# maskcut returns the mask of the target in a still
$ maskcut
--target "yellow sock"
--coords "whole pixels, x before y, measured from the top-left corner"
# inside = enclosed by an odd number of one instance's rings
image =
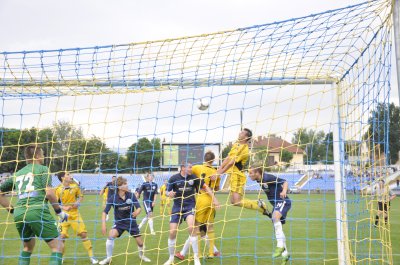
[[[93,257],[93,253],[91,241],[89,240],[85,240],[83,241],[82,242],[84,247],[88,253],[89,257]]]
[[[209,230],[207,231],[209,246],[209,256],[212,257],[214,256],[214,252],[215,238],[214,230]]]
[[[244,199],[242,199],[241,203],[244,208],[249,209],[257,210],[262,213],[263,211],[264,213],[264,210],[258,206],[258,202],[254,200]]]

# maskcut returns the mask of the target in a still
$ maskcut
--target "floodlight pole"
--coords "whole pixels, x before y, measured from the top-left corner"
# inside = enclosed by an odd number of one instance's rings
[[[399,103],[400,106],[400,5],[399,0],[393,0],[393,21],[394,37],[395,57],[397,73],[397,79]]]
[[[347,206],[347,202],[345,185],[344,150],[344,138],[342,134],[341,107],[341,83],[332,84],[333,102],[335,106],[336,112],[333,119],[333,150],[335,179],[335,196],[336,218],[337,239],[338,257],[338,265],[346,265],[350,264],[350,254],[348,238]]]

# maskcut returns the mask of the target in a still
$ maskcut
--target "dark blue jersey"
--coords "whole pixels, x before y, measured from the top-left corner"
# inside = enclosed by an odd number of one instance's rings
[[[158,187],[156,183],[152,182],[144,182],[137,191],[139,195],[140,196],[143,191],[143,201],[146,202],[154,202],[154,198],[157,193],[158,195]]]
[[[195,195],[204,185],[204,181],[198,178],[194,175],[188,175],[185,177],[179,173],[170,177],[168,181],[167,188],[167,192],[171,191],[176,192],[174,199],[173,197],[174,206],[188,206],[195,205],[196,200]]]
[[[123,199],[120,197],[118,193],[115,193],[115,199],[109,196],[106,207],[104,211],[107,215],[111,208],[112,207],[114,207],[114,219],[116,222],[119,221],[128,221],[128,222],[133,219],[132,214],[135,210],[135,209],[140,208],[140,204],[134,194],[130,192],[126,192],[125,194],[125,198]]]
[[[116,182],[115,183],[111,182],[107,182],[105,187],[103,189],[104,191],[107,187],[108,188],[107,201],[108,199],[109,198],[113,198],[116,190],[117,189]]]
[[[274,175],[266,173],[265,172],[261,180],[261,181],[256,180],[260,185],[262,189],[265,193],[267,196],[270,203],[275,206],[276,203],[279,202],[284,201],[280,198],[280,194],[283,190],[283,185],[286,181],[285,179],[279,178]],[[290,200],[287,196],[285,200]]]

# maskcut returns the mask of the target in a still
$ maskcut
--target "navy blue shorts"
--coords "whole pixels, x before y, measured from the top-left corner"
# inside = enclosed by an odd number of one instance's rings
[[[148,201],[143,201],[143,203],[146,214],[153,212],[153,209],[152,202]]]
[[[282,215],[281,220],[282,224],[285,224],[286,218],[288,212],[291,208],[291,200],[283,200],[285,201],[280,201],[276,202],[274,206],[273,211],[277,211]]]
[[[140,231],[136,222],[131,222],[133,223],[128,222],[130,223],[115,223],[112,228],[117,230],[119,235],[117,236],[120,237],[126,230],[131,236],[136,237],[140,237]]]
[[[180,207],[182,206],[176,206],[174,205],[172,209],[172,211],[170,219],[170,223],[174,223],[181,224],[182,222],[182,221],[186,220],[187,216],[192,215],[194,216],[195,214],[195,207],[194,205],[186,206]]]

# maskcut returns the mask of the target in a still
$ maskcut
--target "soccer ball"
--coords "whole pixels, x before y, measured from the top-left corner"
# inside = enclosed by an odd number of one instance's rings
[[[202,111],[207,110],[209,106],[209,101],[207,99],[203,98],[204,99],[198,99],[197,102],[197,108]]]

